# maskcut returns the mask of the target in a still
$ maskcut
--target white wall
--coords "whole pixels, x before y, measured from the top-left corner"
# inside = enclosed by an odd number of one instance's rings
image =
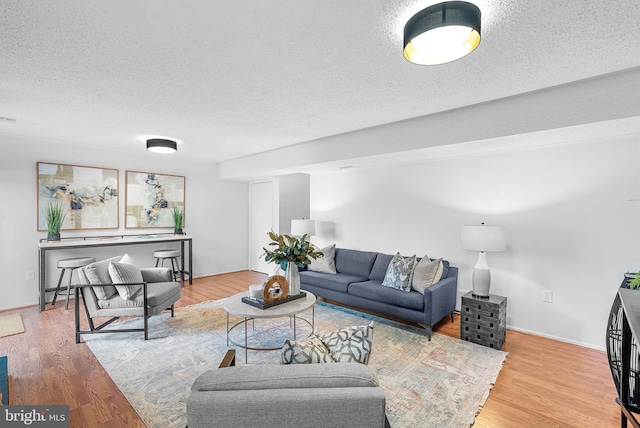
[[[290,174],[288,175],[279,176],[277,181],[279,190],[278,194],[279,214],[279,233],[284,234],[290,234],[291,230],[291,220],[295,219],[310,218],[310,176],[307,174]]]
[[[324,245],[334,242],[340,247],[422,256],[443,257],[459,268],[459,289],[469,290],[472,267],[477,259],[477,253],[460,249],[460,229],[462,225],[484,223],[506,226],[509,250],[503,253],[487,253],[492,273],[492,293],[508,297],[508,323],[510,327],[603,349],[608,312],[624,272],[640,270],[640,202],[628,202],[628,198],[640,199],[640,141],[636,138],[623,138],[497,154],[436,160],[422,163],[375,169],[352,169],[332,174],[314,175],[311,181],[311,216],[316,219],[318,232],[313,242]],[[553,303],[542,303],[542,290],[553,290]]]
[[[120,229],[97,231],[62,231],[63,236],[104,234],[169,232],[173,229],[125,229],[124,199],[125,169],[186,176],[186,191],[185,232],[193,236],[193,265],[194,277],[247,268],[248,185],[244,183],[218,180],[215,165],[182,160],[172,155],[157,155],[142,150],[139,156],[121,152],[92,149],[81,146],[0,136],[0,181],[3,191],[3,203],[0,212],[0,266],[3,276],[0,282],[0,310],[36,304],[38,300],[38,284],[36,280],[26,280],[26,271],[37,271],[37,242],[47,234],[36,230],[36,161],[120,169]],[[128,251],[140,265],[151,266],[154,262],[152,254],[155,247],[151,245],[116,247],[86,250],[53,251],[49,253],[48,286],[56,286],[59,271],[55,267],[56,259],[88,254],[99,259]]]

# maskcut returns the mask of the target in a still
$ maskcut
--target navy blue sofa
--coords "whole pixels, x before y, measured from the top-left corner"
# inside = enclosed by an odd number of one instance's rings
[[[387,269],[393,255],[355,250],[336,248],[335,255],[336,274],[322,273],[306,270],[300,272],[301,289],[309,291],[315,295],[331,301],[417,323],[426,329],[430,341],[432,326],[449,314],[452,321],[456,302],[458,269],[443,261],[444,268],[441,280],[427,288],[424,295],[416,291],[408,292],[387,287],[382,285]]]

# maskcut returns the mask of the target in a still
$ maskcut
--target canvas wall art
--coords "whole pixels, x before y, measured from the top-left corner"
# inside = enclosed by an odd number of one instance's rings
[[[118,191],[119,185],[118,170],[114,169],[73,165],[37,162],[37,223],[38,231],[45,231],[47,226],[42,212],[51,203],[60,203],[66,212],[66,216],[62,226],[62,230],[115,229],[119,228],[119,212]]]
[[[185,177],[181,176],[132,171],[126,171],[126,228],[174,227],[171,209],[175,207],[180,208],[184,213],[185,203]]]

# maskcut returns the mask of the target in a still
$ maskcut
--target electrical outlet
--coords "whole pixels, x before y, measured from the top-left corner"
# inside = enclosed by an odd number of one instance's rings
[[[553,299],[553,292],[550,290],[542,290],[542,301],[546,303],[552,303]]]
[[[35,271],[27,271],[26,274],[26,280],[35,280]]]

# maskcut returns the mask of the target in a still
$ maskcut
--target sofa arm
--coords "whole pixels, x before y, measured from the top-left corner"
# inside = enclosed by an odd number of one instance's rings
[[[447,278],[425,289],[424,297],[425,311],[425,322],[430,325],[434,324],[455,311],[457,292],[457,275],[447,277]]]
[[[368,388],[312,388],[228,391],[193,391],[187,401],[188,428],[230,427],[241,428],[269,427],[290,428],[318,428],[344,426],[358,428],[385,427],[385,394],[381,387]],[[220,369],[226,371],[235,369]]]
[[[149,283],[160,282],[169,282],[174,281],[173,277],[169,268],[157,267],[152,267],[148,268],[141,268],[140,271],[142,275],[144,281]]]

